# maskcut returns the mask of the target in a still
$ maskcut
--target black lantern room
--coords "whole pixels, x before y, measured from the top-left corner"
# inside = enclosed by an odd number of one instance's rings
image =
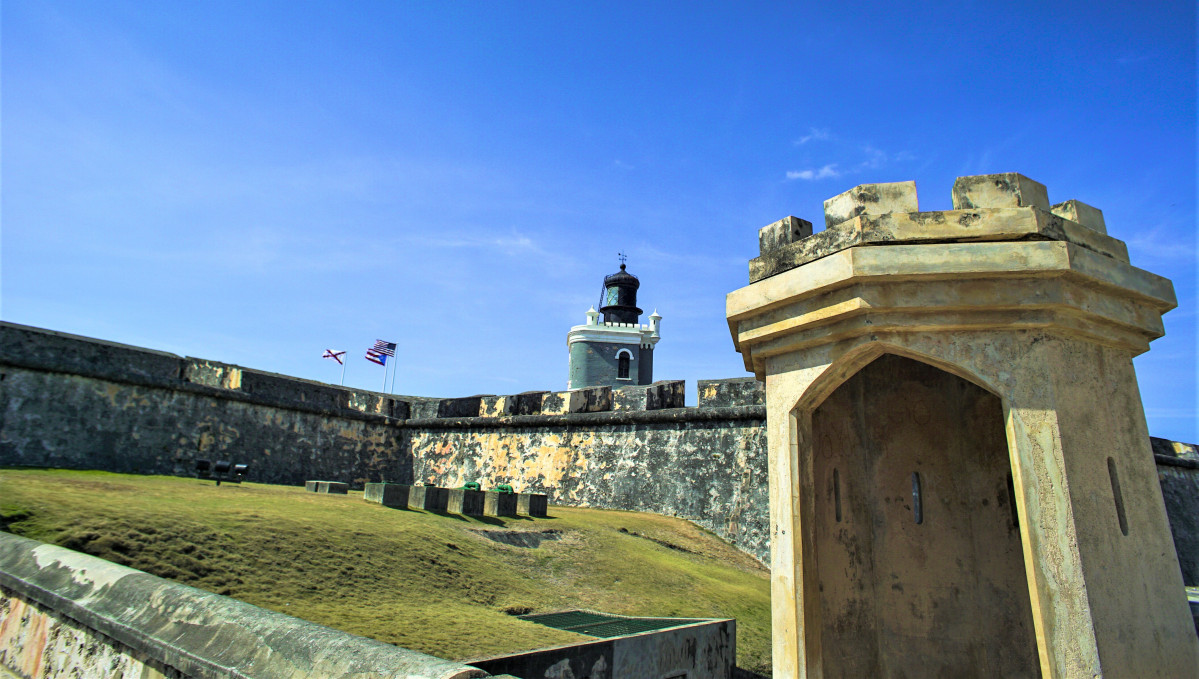
[[[626,265],[622,262],[619,272],[605,277],[599,312],[603,314],[604,322],[623,323],[636,324],[642,310],[636,306],[639,281],[636,276],[629,274],[626,270]]]

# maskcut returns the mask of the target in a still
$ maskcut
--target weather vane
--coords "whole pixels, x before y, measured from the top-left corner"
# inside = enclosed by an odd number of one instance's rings
[[[622,266],[624,265],[627,259],[627,257],[623,252],[619,252],[618,254],[618,258],[620,261]]]

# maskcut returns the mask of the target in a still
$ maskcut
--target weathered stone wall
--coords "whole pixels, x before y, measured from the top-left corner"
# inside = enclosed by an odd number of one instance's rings
[[[1199,446],[1156,438],[1151,438],[1160,483],[1171,529],[1185,584],[1190,587],[1199,586]]]
[[[756,407],[684,408],[656,411],[610,412],[549,416],[408,420],[406,443],[413,456],[415,480],[445,487],[461,486],[466,481],[480,481],[485,488],[507,482],[520,492],[548,493],[551,503],[653,512],[688,518],[764,561],[768,555],[768,494],[761,409]]]

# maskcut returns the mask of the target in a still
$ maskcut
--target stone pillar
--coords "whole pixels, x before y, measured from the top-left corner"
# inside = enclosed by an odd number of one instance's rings
[[[1162,501],[1131,359],[1163,333],[1160,315],[1176,305],[1170,281],[1130,266],[1124,244],[1107,235],[1101,211],[1073,200],[1051,207],[1045,187],[1019,174],[959,178],[953,189],[954,210],[918,213],[914,182],[860,186],[825,202],[825,231],[765,227],[761,256],[750,262],[751,285],[729,294],[726,311],[735,343],[749,370],[766,383],[770,469],[774,665],[775,677],[831,677],[875,674],[1078,677],[1199,677],[1199,652]],[[944,456],[970,451],[970,428],[946,420],[955,393],[929,393],[928,385],[992,395],[994,425],[1007,439],[1008,492],[974,492],[1004,486],[1001,470],[986,478]],[[910,394],[851,418],[820,407],[837,392],[839,403],[865,403],[863,395],[837,390],[886,353],[917,361]],[[1000,609],[1018,629],[1029,619],[1035,634],[1011,637],[1012,652],[994,661],[980,661],[988,640],[962,637],[967,626],[946,621],[970,619]],[[905,419],[913,413],[931,422],[929,437],[875,448],[862,442],[869,436],[922,432]],[[921,559],[931,559],[928,573],[947,563],[964,587],[919,579]],[[1002,578],[989,565],[988,545],[1008,540],[1012,557]],[[868,563],[875,548],[915,559],[907,570]],[[835,451],[840,465],[854,465],[832,483],[815,469]],[[819,411],[823,426],[842,426],[848,435],[818,442],[812,416]],[[945,450],[922,442],[939,440],[941,428],[968,437]],[[912,452],[899,471],[881,450]],[[890,609],[872,612],[883,592]],[[841,523],[842,501],[854,512]],[[835,525],[829,521],[831,502],[837,502]],[[948,534],[965,526],[976,535]],[[863,609],[846,612],[845,600]]]

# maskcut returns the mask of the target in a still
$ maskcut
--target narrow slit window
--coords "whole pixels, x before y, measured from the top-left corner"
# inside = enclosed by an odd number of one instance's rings
[[[922,492],[922,487],[921,478],[919,472],[913,472],[911,478],[912,488],[913,508],[914,522],[919,525],[923,523]]]
[[[833,469],[833,490],[835,513],[835,519],[838,523],[842,521],[842,515],[841,498],[839,480],[839,473],[837,469]]]
[[[1125,536],[1129,535],[1129,531],[1116,464],[1112,457],[1107,457],[1107,463],[1117,517],[1121,533]]]
[[[620,379],[628,379],[630,370],[630,356],[626,353],[622,353],[618,358],[618,373],[617,377]]]

